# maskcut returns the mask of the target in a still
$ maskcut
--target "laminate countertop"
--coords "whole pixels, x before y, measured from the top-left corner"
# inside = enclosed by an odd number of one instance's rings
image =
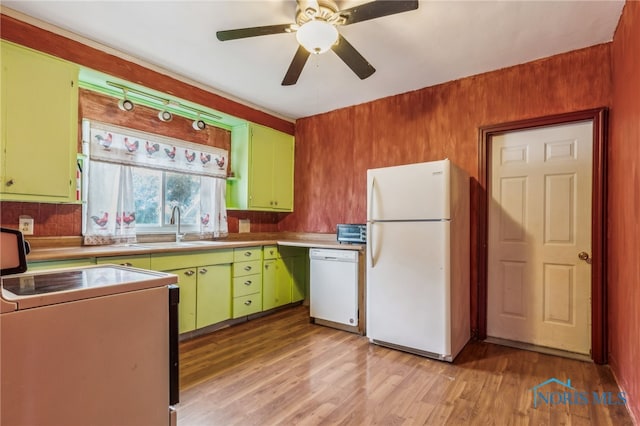
[[[157,253],[205,251],[206,250],[230,249],[244,247],[271,245],[364,251],[366,246],[362,244],[341,244],[336,241],[335,234],[287,233],[232,234],[227,238],[212,240],[185,240],[179,243],[172,241],[153,241],[128,244],[119,244],[96,246],[71,246],[43,247],[40,242],[37,247],[32,249],[27,258],[27,262],[74,259],[96,257],[123,256]]]

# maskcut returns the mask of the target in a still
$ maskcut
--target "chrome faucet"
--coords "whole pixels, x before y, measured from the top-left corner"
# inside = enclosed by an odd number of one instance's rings
[[[177,206],[177,205],[173,207],[170,220],[170,224],[172,225],[176,224],[176,210],[177,212],[177,222],[176,237],[176,241],[177,243],[181,242],[181,241],[185,234],[181,233],[181,212],[179,206]]]

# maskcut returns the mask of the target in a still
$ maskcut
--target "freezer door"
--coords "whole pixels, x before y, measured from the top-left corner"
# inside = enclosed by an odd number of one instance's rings
[[[443,160],[434,162],[422,163],[367,170],[368,189],[367,198],[367,221],[394,220],[437,220],[450,218],[450,187],[450,160]]]
[[[379,222],[369,225],[369,242],[367,246],[367,336],[371,339],[435,354],[449,355],[451,350],[450,335],[450,323],[449,222]]]

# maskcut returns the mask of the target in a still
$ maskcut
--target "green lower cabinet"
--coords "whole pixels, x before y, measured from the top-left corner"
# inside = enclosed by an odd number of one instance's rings
[[[197,291],[196,314],[196,328],[202,328],[231,318],[232,311],[231,300],[231,264],[224,264],[222,265],[214,265],[199,267],[197,273]]]
[[[195,268],[186,268],[182,269],[165,271],[171,273],[178,275],[178,285],[180,290],[178,310],[179,316],[179,333],[189,332],[195,330],[196,326],[197,292],[197,282],[198,276]]]
[[[307,255],[297,256],[284,258],[283,260],[292,277],[291,290],[291,301],[296,302],[304,300],[306,295],[307,267]]]
[[[267,310],[291,303],[291,279],[283,259],[270,259],[263,262],[263,310]]]

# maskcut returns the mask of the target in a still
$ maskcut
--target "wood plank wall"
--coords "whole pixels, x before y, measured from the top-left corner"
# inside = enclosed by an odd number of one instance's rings
[[[476,221],[475,208],[480,189],[477,184],[478,162],[478,127],[525,119],[611,105],[610,44],[602,44],[525,64],[476,76],[298,120],[296,124],[295,211],[279,222],[279,231],[334,232],[337,223],[366,221],[366,169],[449,158],[467,171],[472,178],[471,205],[472,261],[471,274],[472,288],[471,315],[473,328],[477,328]]]
[[[640,358],[640,264],[640,223],[637,216],[640,209],[640,2],[627,1],[612,44],[613,104],[610,116],[611,135],[608,154],[609,186],[608,284],[609,310],[609,361],[619,384],[629,397],[629,406],[636,422],[640,421],[640,370],[637,363]]]

